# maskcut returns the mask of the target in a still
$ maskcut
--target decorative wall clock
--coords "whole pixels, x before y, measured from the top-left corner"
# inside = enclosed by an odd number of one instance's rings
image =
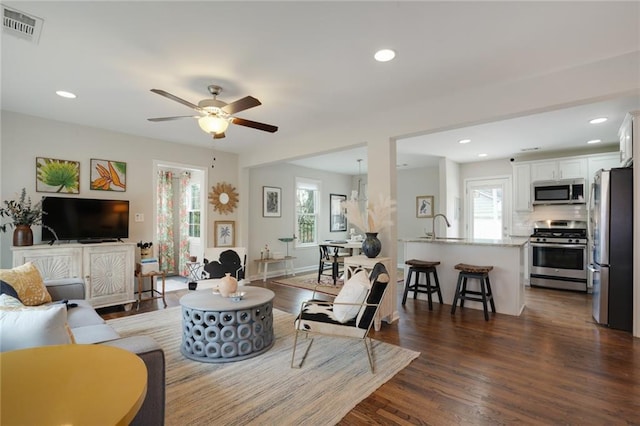
[[[238,194],[232,185],[225,182],[221,182],[212,187],[212,192],[209,193],[209,202],[213,205],[214,209],[223,214],[233,213],[238,201]]]

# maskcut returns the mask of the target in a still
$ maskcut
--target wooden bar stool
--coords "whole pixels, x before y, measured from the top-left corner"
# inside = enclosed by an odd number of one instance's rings
[[[437,261],[435,262],[412,259],[405,262],[405,264],[410,266],[404,291],[402,305],[405,305],[409,290],[414,292],[413,298],[416,299],[418,293],[426,293],[428,296],[428,302],[429,310],[433,310],[432,302],[432,298],[431,294],[435,292],[438,296],[440,304],[442,304],[442,297],[437,272],[435,267],[441,263]],[[426,284],[421,284],[419,278],[422,272],[426,278]],[[433,274],[435,284],[432,285],[430,278],[430,274]],[[411,285],[411,277],[415,271],[414,283]]]
[[[493,268],[493,266],[478,266],[461,263],[454,266],[455,269],[460,271],[451,311],[451,315],[455,314],[458,300],[460,300],[460,307],[463,308],[465,300],[469,300],[481,302],[483,306],[485,320],[489,321],[487,302],[489,302],[493,313],[497,312],[496,311],[489,279],[489,273]],[[480,291],[475,291],[467,290],[467,279],[478,279],[480,283]]]

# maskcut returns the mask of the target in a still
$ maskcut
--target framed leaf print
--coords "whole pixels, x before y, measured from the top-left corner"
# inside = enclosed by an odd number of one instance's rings
[[[263,186],[263,217],[281,217],[281,188],[277,187],[273,187]]]
[[[235,244],[235,221],[214,221],[214,233],[215,231],[214,246],[217,247],[233,247]]]
[[[76,161],[64,160],[41,157],[36,157],[36,192],[48,192],[74,194],[79,194],[80,163]]]
[[[90,189],[94,190],[115,191],[122,192],[126,191],[126,162],[124,162],[109,160],[91,159],[90,184]]]

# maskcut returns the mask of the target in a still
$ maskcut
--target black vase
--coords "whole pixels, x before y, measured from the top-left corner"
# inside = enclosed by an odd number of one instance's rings
[[[362,244],[362,250],[365,255],[369,258],[375,258],[381,251],[381,242],[377,237],[378,233],[366,232],[366,237]]]

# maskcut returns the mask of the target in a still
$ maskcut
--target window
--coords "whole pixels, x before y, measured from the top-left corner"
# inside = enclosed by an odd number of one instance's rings
[[[189,237],[193,237],[200,238],[200,213],[201,206],[200,185],[192,182],[187,189],[187,202],[188,228],[188,233]]]
[[[510,183],[508,179],[504,178],[467,181],[467,200],[469,208],[468,224],[469,228],[469,236],[473,238],[484,239],[499,239],[509,235],[510,225],[509,217],[510,207],[510,193],[508,190]]]
[[[300,178],[296,178],[296,204],[297,246],[317,244],[318,236],[318,226],[319,220],[318,216],[320,195],[320,182],[318,181]]]

